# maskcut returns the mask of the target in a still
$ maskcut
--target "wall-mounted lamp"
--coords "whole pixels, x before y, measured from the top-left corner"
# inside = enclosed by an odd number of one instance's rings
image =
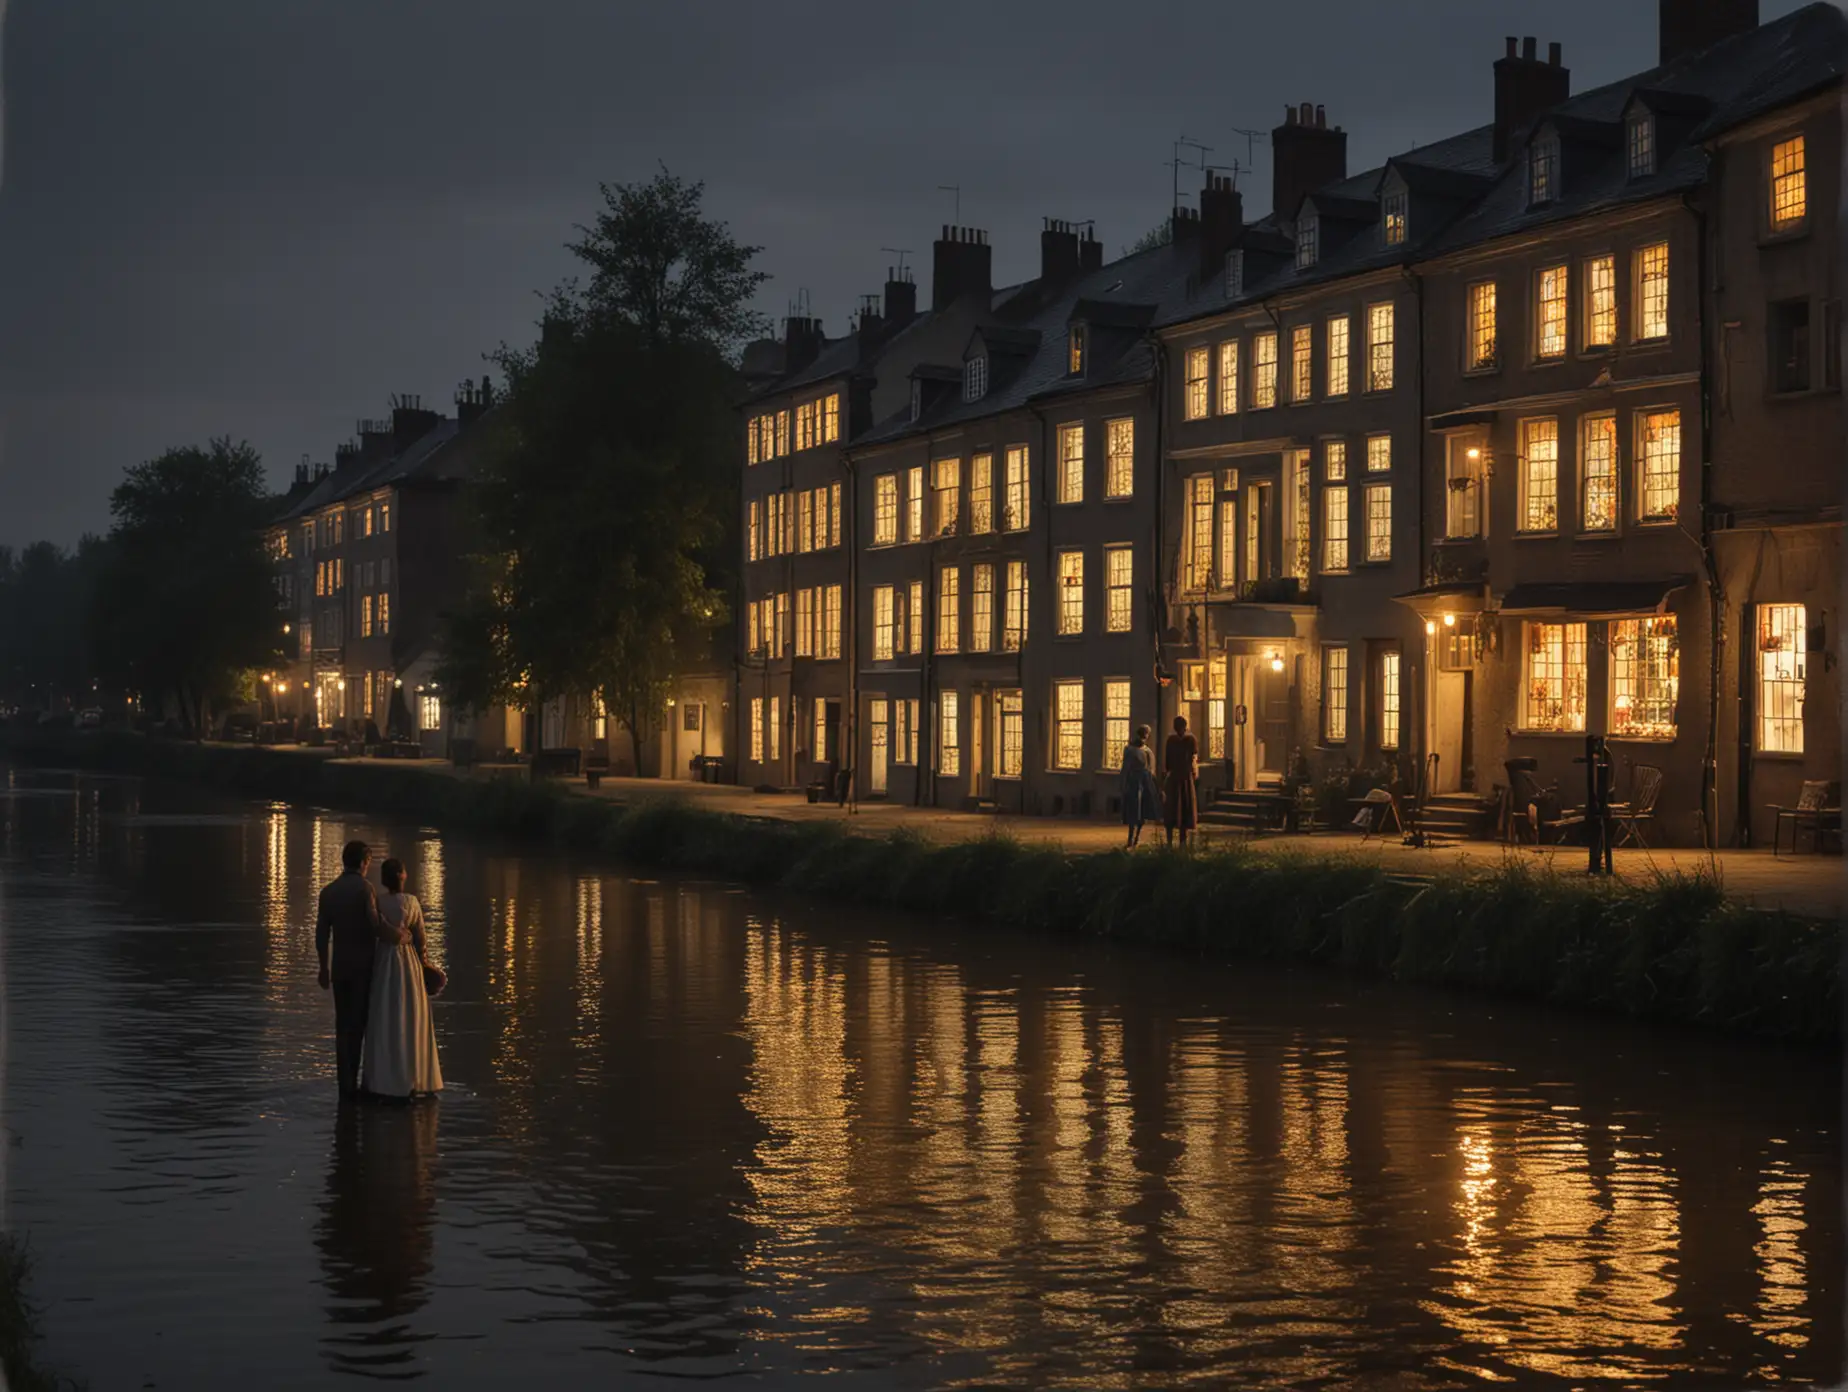
[[[1437,626],[1435,621],[1427,620],[1424,625],[1427,636],[1435,635]]]
[[[401,679],[394,679],[394,688],[402,688],[403,683]]]
[[[282,632],[286,635],[291,632],[291,624],[285,623],[282,627]]]
[[[1284,661],[1280,654],[1273,652],[1270,656],[1270,662],[1271,670],[1275,673],[1281,673],[1284,669]]]
[[[1446,612],[1443,616],[1443,622],[1446,628],[1451,628],[1455,627],[1456,619],[1453,613]]]

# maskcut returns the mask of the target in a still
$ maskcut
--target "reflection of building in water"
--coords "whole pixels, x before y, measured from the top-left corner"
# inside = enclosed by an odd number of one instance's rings
[[[1756,1334],[1785,1349],[1800,1349],[1809,1342],[1811,1322],[1806,1311],[1811,1299],[1806,1261],[1798,1240],[1805,1229],[1802,1193],[1809,1183],[1807,1177],[1796,1173],[1780,1160],[1773,1160],[1761,1177],[1758,1200],[1752,1209],[1763,1234],[1754,1249],[1757,1258],[1760,1291],[1751,1325]]]
[[[447,961],[446,945],[448,897],[444,844],[440,833],[426,830],[417,842],[416,857],[409,865],[411,891],[419,900],[424,912],[426,947],[432,958],[440,963]]]

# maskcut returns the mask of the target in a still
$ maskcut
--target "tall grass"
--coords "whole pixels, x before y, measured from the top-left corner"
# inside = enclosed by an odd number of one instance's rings
[[[44,1365],[39,1358],[40,1333],[37,1315],[27,1292],[32,1270],[31,1254],[23,1242],[11,1234],[0,1234],[0,1369],[4,1369],[7,1392],[81,1392],[83,1384]]]
[[[1522,863],[1475,869],[1465,864],[1425,885],[1401,884],[1379,866],[1349,856],[1271,857],[1244,847],[1187,854],[1162,848],[1077,855],[999,835],[939,844],[905,830],[884,836],[854,834],[839,823],[794,822],[701,810],[667,796],[620,803],[514,777],[460,779],[426,768],[344,764],[288,752],[193,746],[122,737],[64,741],[59,760],[187,779],[247,795],[341,806],[537,840],[637,866],[723,877],[868,906],[914,910],[1009,928],[1148,943],[1221,957],[1318,966],[1360,976],[1447,986],[1807,1043],[1828,1044],[1840,1037],[1841,923],[1755,910],[1728,899],[1712,876],[1663,873],[1646,881],[1592,880]]]

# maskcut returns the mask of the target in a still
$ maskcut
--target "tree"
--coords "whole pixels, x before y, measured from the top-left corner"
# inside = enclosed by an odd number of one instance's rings
[[[261,534],[268,502],[259,456],[248,444],[221,438],[206,446],[177,448],[129,469],[111,497],[112,526],[91,610],[90,628],[98,657],[109,675],[153,698],[172,697],[189,731],[204,736],[213,704],[234,696],[244,672],[280,661],[281,615]]]
[[[1136,254],[1171,244],[1173,237],[1172,219],[1166,219],[1147,231],[1132,245],[1127,249],[1127,254]]]
[[[468,593],[448,622],[439,677],[454,699],[477,708],[501,702],[531,706],[564,694],[597,695],[628,730],[638,772],[674,673],[704,649],[714,627],[726,621],[725,570],[737,546],[736,465],[742,446],[734,407],[740,384],[729,354],[762,324],[748,304],[766,276],[749,268],[758,248],[741,245],[699,208],[702,189],[664,171],[648,184],[604,187],[606,209],[571,249],[594,272],[585,292],[568,285],[554,292],[538,344],[493,355],[509,381],[470,492],[475,542]]]
[[[42,540],[17,552],[0,547],[0,703],[48,711],[73,704],[90,691],[97,673],[86,622],[103,543],[97,537],[85,536],[74,553]]]

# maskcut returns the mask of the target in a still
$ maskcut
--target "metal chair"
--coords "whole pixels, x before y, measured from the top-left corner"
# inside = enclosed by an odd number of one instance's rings
[[[1823,833],[1840,828],[1840,785],[1836,781],[1804,781],[1796,807],[1773,806],[1774,818],[1774,858],[1779,854],[1782,826],[1788,820],[1792,827],[1791,855],[1796,855],[1797,838],[1803,828],[1808,827],[1812,832],[1817,853],[1821,853]]]
[[[1644,827],[1653,822],[1663,780],[1662,770],[1656,766],[1638,765],[1633,768],[1630,797],[1626,802],[1611,805],[1612,818],[1618,823],[1617,845],[1633,845],[1648,848]]]

